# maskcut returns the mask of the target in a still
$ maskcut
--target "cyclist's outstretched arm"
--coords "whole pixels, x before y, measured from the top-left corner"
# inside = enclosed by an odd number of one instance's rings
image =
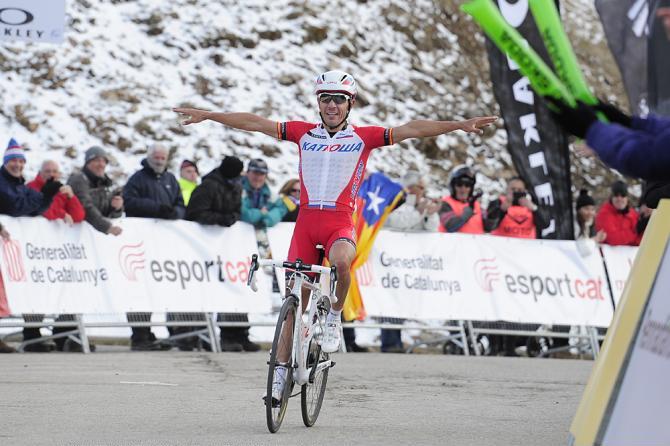
[[[173,111],[188,116],[186,120],[181,123],[184,125],[194,124],[207,120],[211,120],[233,128],[254,132],[259,132],[273,137],[277,137],[277,122],[262,117],[251,113],[236,113],[238,112],[228,113],[214,112],[193,108],[174,108]]]
[[[445,121],[423,120],[414,120],[393,129],[393,139],[395,143],[411,138],[436,136],[458,130],[462,130],[469,133],[474,133],[483,134],[482,128],[496,121],[497,116],[487,116],[485,117],[477,117],[462,121]]]

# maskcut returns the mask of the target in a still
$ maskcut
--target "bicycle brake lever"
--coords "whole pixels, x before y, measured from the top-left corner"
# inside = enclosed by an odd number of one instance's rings
[[[255,276],[255,272],[259,269],[258,258],[258,254],[253,254],[251,263],[250,267],[249,276],[247,282],[247,286],[250,286],[255,293],[258,289]]]

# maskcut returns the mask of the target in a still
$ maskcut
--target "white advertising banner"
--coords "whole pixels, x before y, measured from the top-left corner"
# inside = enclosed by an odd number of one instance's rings
[[[637,253],[639,248],[628,246],[616,246],[602,245],[602,253],[607,267],[614,300],[617,306],[621,297]]]
[[[667,415],[670,410],[670,400],[668,396],[668,379],[670,373],[670,298],[670,250],[666,245],[665,253],[652,288],[625,372],[607,427],[602,444],[614,446],[641,445],[660,445],[669,444],[670,436],[670,425],[667,421]]]
[[[0,0],[0,41],[14,41],[18,40],[36,42],[59,43],[63,41],[65,16],[65,0]]]
[[[2,218],[2,223],[11,231],[11,241],[2,242],[2,271],[9,306],[12,313],[117,313],[129,311],[168,311],[265,312],[270,310],[269,296],[264,293],[254,293],[246,286],[251,254],[257,251],[254,228],[246,223],[239,223],[229,228],[200,225],[192,222],[129,218],[118,220],[124,232],[117,237],[100,233],[87,224],[70,226],[58,221],[53,222],[40,218]]]
[[[574,241],[548,241],[516,239],[484,235],[407,233],[380,231],[368,262],[356,272],[368,315],[393,316],[421,319],[503,320],[513,322],[600,326],[608,326],[613,313],[601,258],[597,252],[585,257],[579,255]]]

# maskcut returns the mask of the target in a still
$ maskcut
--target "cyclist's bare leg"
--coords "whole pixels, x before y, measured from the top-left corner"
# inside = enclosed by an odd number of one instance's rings
[[[356,251],[355,247],[351,242],[344,240],[337,240],[332,245],[328,255],[328,258],[331,265],[336,266],[337,272],[337,284],[335,293],[337,297],[337,301],[333,306],[333,310],[337,311],[341,311],[343,307],[351,281],[350,271],[351,265],[355,257]]]

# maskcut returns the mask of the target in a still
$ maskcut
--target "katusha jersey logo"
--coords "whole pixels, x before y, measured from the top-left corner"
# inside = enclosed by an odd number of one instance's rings
[[[123,274],[129,281],[137,281],[138,277],[137,274],[139,270],[145,269],[145,253],[142,241],[133,245],[125,245],[120,248],[118,258],[120,267]]]
[[[9,280],[13,282],[22,282],[27,280],[26,270],[23,259],[20,247],[20,242],[14,239],[3,241],[3,258],[6,266],[6,270]]]
[[[500,279],[500,272],[499,272],[495,257],[492,258],[483,258],[476,261],[474,265],[474,270],[475,278],[480,287],[486,292],[493,292],[493,283]]]

